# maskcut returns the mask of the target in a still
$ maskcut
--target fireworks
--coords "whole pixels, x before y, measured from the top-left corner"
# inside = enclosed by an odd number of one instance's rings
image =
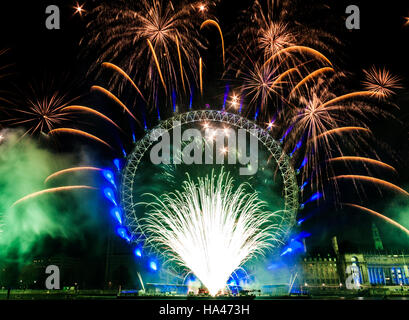
[[[372,182],[370,183],[375,183],[389,188],[398,192],[399,192],[404,195],[409,196],[409,193],[405,190],[391,183],[384,180],[372,177],[367,176],[355,175],[341,175],[339,176],[334,177],[331,179],[351,179]]]
[[[298,35],[296,31],[291,29],[289,25],[282,20],[283,15],[287,14],[285,8],[274,8],[275,4],[275,0],[266,0],[267,8],[265,11],[263,5],[258,1],[256,0],[250,10],[250,15],[251,23],[244,29],[240,33],[239,38],[250,41],[247,44],[248,48],[255,49],[263,54],[265,60],[273,55],[278,51],[284,48],[298,44]],[[273,15],[278,15],[278,17],[273,17]]]
[[[295,86],[294,87],[290,93],[290,97],[295,93],[304,85],[309,81],[312,79],[316,78],[318,76],[323,74],[327,72],[334,72],[334,69],[330,67],[325,67],[314,71],[314,72],[311,73],[303,79]]]
[[[64,191],[79,190],[83,189],[94,190],[97,188],[93,187],[84,185],[75,185],[71,186],[67,186],[52,188],[43,190],[29,194],[18,200],[13,203],[12,206],[13,207],[22,202],[33,198],[44,194],[59,192]]]
[[[222,172],[217,179],[214,174],[198,179],[197,184],[189,178],[183,185],[183,191],[165,194],[160,197],[154,196],[155,201],[148,204],[149,211],[143,220],[141,228],[148,237],[150,243],[166,253],[171,260],[193,272],[207,288],[211,295],[216,295],[220,289],[224,289],[231,274],[238,268],[251,258],[264,253],[267,249],[271,249],[277,241],[280,230],[270,221],[279,214],[266,211],[265,203],[259,200],[257,192],[249,192],[243,183],[234,191],[233,179]]]
[[[404,88],[400,85],[401,80],[398,76],[393,75],[387,70],[385,68],[381,69],[377,69],[373,66],[368,71],[364,70],[365,77],[365,81],[362,82],[366,90],[372,92],[381,96],[385,98],[395,94],[395,89],[399,89]]]
[[[77,1],[75,8],[74,6],[75,11],[74,14],[79,14],[81,17],[84,12],[85,14],[85,10],[83,8],[84,4],[80,5]]]
[[[63,108],[62,110],[70,111],[74,111],[83,112],[95,115],[104,120],[110,123],[114,126],[120,131],[122,131],[122,129],[112,120],[108,117],[103,114],[92,108],[86,107],[87,106],[71,105],[73,106],[68,106]]]
[[[239,40],[244,48],[245,52],[251,52],[255,60],[256,56],[262,60],[266,60],[275,55],[279,54],[282,60],[288,57],[287,53],[283,49],[299,46],[307,46],[313,48],[322,49],[328,52],[333,52],[331,44],[334,43],[339,44],[338,39],[329,33],[309,27],[304,26],[302,22],[298,21],[298,17],[293,15],[294,9],[292,5],[294,1],[280,1],[272,0],[260,1],[256,0],[243,17],[245,27],[237,31]],[[294,61],[287,60],[287,62],[294,63]],[[241,49],[236,52],[240,55]]]
[[[324,137],[336,134],[339,135],[348,132],[352,133],[352,132],[356,131],[360,132],[371,133],[371,131],[367,128],[352,126],[354,127],[341,127],[328,130],[322,133],[317,136],[316,137],[317,140]]]
[[[336,38],[321,31],[305,27],[301,24],[288,22],[291,11],[285,2],[267,1],[267,10],[257,0],[250,11],[252,23],[245,26],[238,36],[239,44],[234,44],[231,51],[234,57],[227,70],[235,70],[235,80],[240,84],[232,90],[240,95],[233,94],[229,105],[241,112],[244,98],[244,112],[252,111],[256,120],[261,110],[260,120],[268,120],[270,133],[282,142],[284,150],[291,155],[294,167],[302,172],[301,185],[307,183],[323,195],[326,182],[331,181],[337,189],[338,176],[334,175],[332,166],[336,161],[361,162],[395,170],[384,163],[359,154],[344,157],[344,153],[358,152],[359,146],[368,145],[367,139],[372,135],[368,122],[370,116],[385,116],[391,114],[375,105],[383,98],[387,98],[400,86],[398,78],[383,70],[378,71],[374,68],[366,73],[365,90],[339,94],[341,86],[338,80],[346,78],[343,72],[338,71],[326,54],[333,52],[329,43],[339,43]],[[115,5],[102,5],[95,10],[98,23],[108,25],[107,45],[99,61],[117,59],[122,67],[104,61],[103,67],[113,70],[133,86],[140,97],[144,97],[140,88],[148,89],[150,98],[157,97],[160,88],[168,96],[172,91],[172,104],[174,104],[173,92],[186,92],[186,88],[190,86],[188,73],[194,75],[190,78],[197,82],[202,98],[204,93],[203,74],[204,61],[198,50],[203,46],[199,40],[194,41],[187,30],[201,30],[207,26],[215,27],[220,35],[223,63],[225,64],[224,38],[219,23],[207,17],[200,23],[194,18],[192,9],[203,14],[206,10],[201,3],[176,9],[159,2],[144,1],[139,7],[132,1],[119,9]],[[92,89],[101,92],[114,101],[136,121],[136,114],[109,90],[95,85]],[[131,50],[128,62],[124,62],[121,55],[114,53],[112,48],[127,51],[131,44],[141,48],[138,52]],[[141,83],[134,69],[139,66],[144,71],[148,64],[148,82]],[[96,27],[98,37],[105,33]],[[186,48],[187,43],[195,48]],[[324,49],[324,54],[318,49]]]
[[[265,30],[263,29],[259,30],[259,47],[264,53],[265,57],[270,57],[274,55],[279,51],[284,48],[292,46],[296,44],[296,35],[291,32],[287,23],[280,22],[276,23],[272,22]]]
[[[122,75],[125,79],[129,81],[146,103],[146,100],[142,94],[140,90],[126,72],[117,66],[111,63],[105,62],[103,62],[102,65],[104,67],[112,69]]]
[[[332,68],[325,67],[313,72],[302,80],[293,88],[292,93],[291,105],[293,109],[293,118],[289,121],[287,115],[283,116],[284,121],[288,120],[286,128],[292,128],[283,136],[286,142],[285,148],[290,151],[297,144],[302,142],[305,147],[295,149],[301,159],[307,158],[307,164],[303,173],[303,179],[309,179],[313,171],[316,188],[323,189],[324,185],[323,176],[331,176],[331,162],[323,161],[332,158],[336,155],[342,158],[344,150],[359,150],[358,145],[366,144],[365,140],[372,134],[368,126],[368,120],[370,116],[387,116],[394,118],[390,113],[380,108],[376,104],[379,94],[371,91],[359,91],[337,96],[331,90],[343,75],[337,74],[324,77],[323,72],[333,72]],[[309,81],[315,84],[309,85]]]
[[[149,93],[150,98],[156,97],[159,92],[159,87],[163,85],[165,92],[170,93],[173,89],[181,95],[186,81],[189,87],[192,81],[197,84],[197,63],[199,56],[199,49],[204,47],[199,35],[199,18],[196,12],[196,6],[191,6],[181,1],[177,7],[170,1],[144,0],[136,0],[128,1],[118,0],[102,4],[95,9],[88,15],[94,18],[88,25],[91,31],[89,43],[102,49],[102,53],[96,64],[106,61],[116,62],[126,73],[134,75],[139,87],[143,86]]]
[[[70,128],[58,128],[50,131],[49,134],[62,133],[68,133],[82,136],[93,140],[99,142],[103,144],[112,150],[113,150],[112,146],[103,140],[93,135],[81,130]]]
[[[252,106],[256,106],[260,103],[261,110],[264,111],[267,106],[268,102],[272,95],[276,92],[277,88],[274,85],[274,81],[277,80],[277,76],[275,76],[277,72],[277,67],[272,64],[262,65],[256,63],[252,68],[246,68],[242,70],[241,78],[243,82],[241,86],[240,90],[246,97],[250,97],[248,109]]]
[[[199,84],[201,94],[203,97],[203,64],[201,56],[199,59],[199,80],[200,86]]]
[[[134,120],[140,123],[134,115],[121,100],[108,90],[102,87],[98,86],[92,86],[91,91],[98,91],[102,93],[111,99],[124,109]]]
[[[282,103],[290,104],[290,100],[301,95],[300,88],[327,73],[335,73],[333,67],[323,67],[310,71],[312,65],[324,63],[333,66],[328,58],[316,50],[305,46],[293,46],[280,50],[265,60],[257,61],[253,61],[250,55],[244,54],[240,62],[236,61],[237,65],[232,64],[231,69],[235,69],[237,80],[241,82],[240,90],[244,93],[244,95],[251,98],[248,104],[247,109],[254,107],[259,108],[263,113],[268,115],[269,113],[266,107],[270,103],[273,96],[276,98],[276,103],[272,103],[277,106]],[[309,56],[310,59],[305,59],[304,56]],[[286,96],[286,91],[288,91],[288,99]],[[301,57],[296,57],[301,53]]]
[[[330,161],[356,161],[360,162],[373,164],[381,167],[386,168],[395,172],[396,172],[396,169],[393,167],[381,161],[373,159],[363,157],[351,156],[341,156],[343,157],[338,157],[327,160]]]
[[[77,98],[68,99],[68,94],[61,93],[59,90],[49,92],[39,92],[32,88],[32,96],[26,98],[24,102],[14,103],[19,106],[13,108],[9,107],[9,112],[16,115],[6,120],[9,123],[14,126],[24,126],[30,128],[25,132],[31,134],[40,133],[44,133],[46,134],[57,126],[62,124],[64,121],[68,121],[70,113],[69,111],[64,111],[64,108]]]
[[[48,181],[57,177],[64,174],[69,173],[81,171],[102,171],[102,169],[94,167],[74,167],[72,168],[64,169],[56,172],[48,176],[44,181],[44,183],[47,183]]]
[[[283,178],[291,171],[294,199],[301,193],[301,209],[315,202],[333,200],[337,205],[344,202],[338,185],[348,183],[355,185],[355,196],[361,198],[357,185],[389,189],[405,196],[409,195],[407,191],[381,177],[372,177],[370,170],[375,169],[377,174],[396,174],[392,157],[382,162],[372,141],[378,129],[371,127],[371,118],[393,116],[388,112],[389,100],[402,86],[402,80],[385,68],[372,67],[365,71],[361,89],[352,88],[354,81],[338,68],[333,44],[339,44],[336,37],[306,25],[297,14],[302,10],[294,0],[255,0],[241,18],[246,19],[245,23],[235,23],[234,38],[229,37],[227,21],[211,16],[213,2],[149,0],[111,0],[84,11],[84,4],[76,3],[74,14],[88,19],[86,35],[82,41],[88,54],[97,51],[90,73],[97,68],[102,84],[92,86],[91,91],[100,99],[94,108],[89,100],[75,103],[60,87],[44,86],[47,90],[35,90],[6,110],[10,116],[4,123],[15,126],[25,126],[29,134],[41,133],[50,136],[76,135],[106,147],[115,154],[117,171],[123,173],[118,151],[126,157],[132,142],[136,143],[143,131],[185,108],[184,99],[189,97],[189,110],[199,101],[207,103],[205,112],[214,111],[226,117],[226,105],[234,113],[250,116],[258,126],[267,126],[264,137],[273,137],[279,151],[286,159],[287,172],[281,172]],[[131,242],[126,232],[132,232],[132,236],[141,231],[149,244],[185,270],[194,273],[213,295],[224,288],[230,276],[252,258],[263,254],[279,243],[289,220],[283,211],[269,212],[283,206],[273,204],[273,194],[255,192],[246,184],[235,184],[228,174],[206,176],[204,168],[185,170],[198,175],[198,180],[187,179],[180,185],[180,171],[169,165],[159,179],[146,174],[146,185],[163,183],[167,189],[155,186],[158,195],[134,221],[131,212],[125,210],[129,198],[123,197],[120,206],[113,172],[108,180],[112,185],[103,192],[115,207],[116,220],[121,224],[121,236]],[[13,206],[44,194],[75,190],[92,190],[96,188],[79,183],[34,192],[14,202]],[[257,188],[270,188],[280,167],[259,166],[265,171],[263,178],[241,178]],[[93,166],[78,166],[42,175],[40,183],[55,183],[55,179],[68,173],[106,171]],[[210,28],[221,48],[215,51],[216,62],[209,60],[203,35]],[[227,80],[225,88],[207,88],[206,84],[219,83],[212,78],[213,64],[220,68],[223,62],[223,78]],[[346,205],[367,212],[409,233],[405,227],[373,210],[350,203]],[[112,130],[96,130],[95,135],[86,131],[90,118]],[[223,103],[212,103],[210,93],[224,90]],[[126,196],[138,198],[147,185]],[[133,186],[140,182],[134,175],[125,182]],[[228,149],[220,146],[216,154],[228,156]],[[300,202],[295,199],[291,211],[294,216]],[[199,125],[194,117],[185,127]],[[149,133],[141,141],[148,147]],[[215,139],[218,131],[214,130],[208,139]],[[206,121],[202,129],[213,130]],[[289,190],[286,186],[281,192],[288,197]],[[346,88],[341,81],[346,79],[351,87]],[[224,126],[225,135],[231,129]],[[23,195],[39,188],[26,190]],[[4,69],[0,68],[2,80]]]
[[[397,227],[403,231],[408,235],[409,235],[409,230],[400,224],[393,220],[373,210],[354,204],[347,203],[343,203],[343,205],[344,205],[359,209],[366,212],[376,216],[380,218],[394,226]]]
[[[208,25],[212,25],[216,27],[219,33],[221,41],[222,49],[223,66],[224,64],[225,66],[225,56],[224,39],[223,34],[220,26],[215,20],[209,19],[208,19],[201,24],[200,29]]]

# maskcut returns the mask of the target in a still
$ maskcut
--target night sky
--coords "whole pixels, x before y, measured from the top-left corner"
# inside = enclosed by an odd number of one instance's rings
[[[386,1],[305,0],[300,2],[300,6],[294,9],[303,23],[320,28],[337,36],[343,43],[336,48],[336,56],[332,57],[342,68],[354,75],[348,86],[357,87],[362,77],[362,70],[374,65],[387,67],[391,72],[400,76],[406,89],[400,90],[395,100],[401,109],[395,114],[404,124],[399,126],[392,120],[375,123],[374,134],[382,137],[382,141],[396,152],[396,156],[385,154],[400,174],[391,178],[393,182],[409,191],[409,172],[408,161],[409,157],[408,136],[409,108],[409,66],[408,60],[409,26],[404,27],[405,17],[409,16],[409,2],[396,0]],[[86,12],[81,15],[75,12],[76,1],[24,1],[14,0],[2,4],[0,11],[0,34],[1,48],[10,48],[10,52],[3,59],[12,64],[12,74],[5,86],[9,88],[24,89],[28,83],[41,83],[44,78],[50,77],[72,87],[76,95],[83,95],[86,102],[90,86],[96,82],[93,78],[86,75],[89,68],[97,57],[97,52],[78,44],[86,32],[87,14],[98,1],[79,1]],[[364,213],[348,210],[337,210],[328,203],[319,208],[306,208],[312,217],[303,227],[313,234],[307,243],[324,247],[329,245],[329,239],[336,234],[344,245],[353,248],[371,249],[371,223],[375,222],[385,240],[386,247],[393,249],[408,248],[406,236],[378,219],[369,217]],[[233,26],[241,12],[249,6],[250,1],[240,0],[223,0],[218,6],[214,14],[218,19],[227,39],[232,36]],[[391,217],[400,218],[398,213],[384,211],[396,206],[409,207],[408,200],[398,198],[391,192],[382,192],[382,198],[376,188],[368,188],[362,200],[370,207]],[[218,39],[216,33],[209,32],[209,49],[207,63],[207,78],[209,83],[216,83],[220,74],[219,65],[212,63],[212,55],[217,54]],[[345,8],[350,4],[358,5],[361,12],[361,29],[348,31],[345,27]],[[61,11],[61,30],[47,30],[45,26],[45,8],[52,4],[58,5]],[[328,9],[319,13],[308,14],[312,4],[321,3],[328,4]],[[347,186],[340,192],[353,197],[353,191]],[[405,224],[409,228],[409,217]]]

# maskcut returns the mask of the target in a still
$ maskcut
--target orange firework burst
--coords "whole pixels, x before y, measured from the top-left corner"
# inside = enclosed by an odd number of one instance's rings
[[[82,14],[86,12],[83,7],[84,7],[84,4],[80,5],[77,1],[76,6],[74,6],[75,11],[74,14],[80,14],[78,15],[82,16]]]
[[[368,70],[363,71],[365,75],[365,80],[361,83],[363,83],[365,89],[386,98],[394,94],[396,89],[400,89],[404,87],[400,84],[401,80],[398,76],[393,75],[390,71],[385,68],[381,69],[378,69],[373,66]]]
[[[240,91],[243,92],[243,95],[250,98],[247,107],[249,108],[260,104],[261,110],[264,112],[269,100],[273,94],[280,96],[279,91],[281,88],[281,81],[284,77],[279,72],[280,65],[276,65],[271,63],[267,64],[262,64],[256,63],[247,69],[247,66],[243,67],[240,74],[243,83],[240,88]],[[291,81],[289,77],[287,81]]]
[[[246,55],[246,60],[241,62],[248,62],[237,66],[233,63],[230,68],[235,70],[237,80],[242,83],[239,88],[245,98],[250,98],[246,105],[247,109],[254,107],[260,108],[263,113],[268,114],[268,111],[276,111],[274,110],[267,110],[267,106],[271,103],[271,98],[275,98],[276,102],[271,105],[276,105],[285,101],[291,107],[289,99],[285,98],[285,91],[294,87],[293,92],[297,91],[301,87],[311,79],[328,71],[333,68],[323,68],[311,73],[308,72],[305,67],[311,60],[294,64],[284,59],[277,61],[273,61],[269,58],[269,62],[254,62],[250,56]],[[305,78],[303,74],[308,74]]]
[[[204,12],[208,9],[207,8],[203,3],[200,3],[198,6],[198,10],[203,13]]]
[[[369,91],[354,92],[338,96],[332,93],[332,87],[342,75],[333,74],[331,67],[324,67],[303,78],[300,83],[304,86],[297,85],[293,88],[298,88],[290,106],[290,110],[286,110],[287,115],[293,107],[293,117],[283,116],[284,121],[288,121],[283,126],[287,130],[281,139],[285,141],[284,149],[292,154],[299,150],[293,159],[299,159],[308,164],[303,171],[302,180],[310,179],[316,188],[323,190],[326,177],[332,176],[331,161],[324,161],[339,156],[343,156],[343,149],[356,150],[358,145],[368,145],[367,140],[372,132],[368,128],[367,120],[369,116],[390,115],[386,111],[373,104],[373,98],[378,95]],[[311,79],[314,79],[313,85],[307,85],[307,81]],[[356,133],[353,135],[344,136],[344,133]],[[303,142],[303,148],[296,147]],[[333,179],[335,188],[337,182]],[[326,74],[330,71],[330,77]],[[365,133],[364,137],[361,133]]]
[[[255,0],[251,6],[241,18],[246,27],[237,31],[240,40],[246,43],[244,46],[246,51],[253,51],[257,56],[261,57],[265,60],[276,55],[278,59],[286,58],[291,52],[282,51],[290,47],[303,46],[316,48],[320,50],[323,49],[327,52],[333,52],[331,44],[340,42],[334,36],[321,30],[311,28],[305,26],[299,21],[297,21],[298,17],[294,15],[293,1]]]
[[[5,121],[14,126],[19,126],[28,127],[27,133],[33,134],[36,133],[47,133],[63,122],[69,120],[68,116],[71,114],[63,109],[76,98],[70,99],[67,98],[67,94],[63,94],[58,91],[55,91],[50,94],[46,93],[39,93],[31,87],[33,93],[31,97],[27,97],[25,101],[15,103],[18,108],[10,108],[10,113],[15,114],[15,116]]]
[[[93,67],[97,67],[100,61],[110,61],[120,66],[127,74],[131,75],[138,87],[147,90],[146,98],[151,102],[157,95],[162,85],[168,93],[174,90],[178,95],[182,96],[185,82],[190,86],[192,82],[198,84],[198,77],[197,62],[199,58],[199,49],[204,48],[199,31],[201,16],[197,14],[197,6],[184,1],[176,3],[169,1],[143,0],[111,0],[98,6],[88,14],[90,21],[88,25],[90,31],[84,39],[90,45],[103,49],[100,57]]]
[[[234,70],[238,81],[242,83],[240,89],[246,97],[252,97],[246,107],[257,106],[263,113],[267,114],[266,106],[274,95],[276,102],[272,105],[278,105],[284,102],[294,109],[293,101],[301,98],[303,93],[301,89],[306,89],[311,88],[306,84],[322,82],[322,78],[328,74],[335,74],[333,67],[314,67],[311,72],[310,70],[314,63],[320,65],[323,61],[330,65],[332,63],[322,54],[314,49],[302,46],[294,46],[282,49],[266,60],[258,61],[252,59],[251,54],[243,53],[240,59],[236,59],[235,62],[230,65],[230,69]],[[301,52],[307,53],[311,56],[308,60],[301,57],[293,58],[292,54]],[[319,107],[320,103],[315,106]]]
[[[275,54],[279,51],[287,47],[294,46],[297,42],[297,35],[290,29],[288,24],[283,22],[276,22],[278,23],[271,22],[270,25],[266,26],[266,29],[261,29],[259,33],[259,47],[263,50],[266,57],[269,57]]]

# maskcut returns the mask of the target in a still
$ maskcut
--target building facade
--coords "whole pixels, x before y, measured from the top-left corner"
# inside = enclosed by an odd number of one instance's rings
[[[388,252],[384,250],[378,250],[372,253],[352,252],[341,253],[339,250],[336,236],[332,240],[333,253],[316,253],[310,254],[305,251],[299,266],[300,286],[309,287],[331,288],[360,289],[377,287],[400,286],[409,286],[409,254],[402,252]],[[373,232],[375,248],[380,249],[383,247],[377,228],[373,226]]]

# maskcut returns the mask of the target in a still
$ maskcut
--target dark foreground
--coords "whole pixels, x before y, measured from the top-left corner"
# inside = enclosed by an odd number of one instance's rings
[[[317,294],[301,295],[285,295],[281,296],[267,295],[224,296],[215,297],[205,296],[195,296],[159,294],[138,295],[137,293],[119,293],[115,290],[81,290],[77,291],[65,290],[9,290],[0,290],[0,300],[145,300],[168,300],[191,301],[201,300],[206,301],[224,301],[222,300],[237,301],[266,300],[409,300],[409,291],[383,292],[373,292],[367,290],[356,292],[351,292],[345,291],[336,293],[332,292],[327,293],[319,292]]]

